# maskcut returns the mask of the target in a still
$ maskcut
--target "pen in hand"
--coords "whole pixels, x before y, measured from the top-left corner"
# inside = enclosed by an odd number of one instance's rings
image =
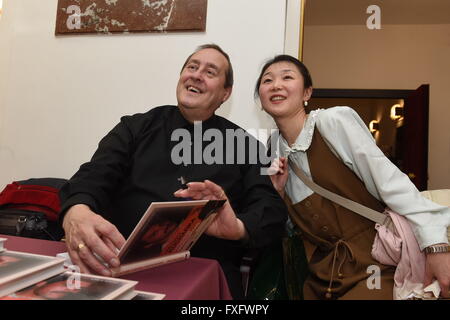
[[[187,186],[188,181],[182,176],[181,177],[177,179],[180,181],[181,185],[181,189],[185,190],[188,189],[188,184]],[[193,200],[192,198],[188,197],[183,199],[187,200]]]

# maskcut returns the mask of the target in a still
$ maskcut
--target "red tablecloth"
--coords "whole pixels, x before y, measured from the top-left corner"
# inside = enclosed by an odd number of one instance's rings
[[[123,276],[124,279],[134,280],[139,282],[135,289],[139,290],[148,291],[167,294],[165,299],[172,300],[230,300],[231,297],[224,274],[217,261],[213,260],[192,257],[185,261],[177,262],[153,268],[143,271]],[[6,249],[11,250],[53,256],[59,253],[66,252],[66,247],[64,242],[49,241],[20,237],[1,235],[0,233],[0,237],[7,238],[5,245]]]

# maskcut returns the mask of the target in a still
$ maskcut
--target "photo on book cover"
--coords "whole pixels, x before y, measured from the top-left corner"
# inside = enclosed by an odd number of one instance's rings
[[[12,251],[7,250],[0,254],[0,297],[22,289],[42,280],[46,279],[63,272],[64,268],[63,264],[65,260],[55,257],[48,256]]]
[[[69,272],[65,272],[51,278],[46,279],[26,288],[3,297],[0,300],[102,300],[125,299],[131,299],[136,295],[134,288],[137,282],[133,281],[84,274]]]
[[[54,257],[11,251],[5,251],[0,256],[0,285],[10,281],[19,280],[23,277],[30,274],[34,274],[41,270],[47,269],[56,265],[60,265],[62,271],[63,260]]]
[[[135,291],[136,294],[137,295],[130,300],[163,300],[166,295],[164,294],[151,292],[139,291]]]
[[[7,239],[5,238],[0,238],[0,253],[6,250],[5,245],[5,243]]]
[[[191,201],[163,202],[153,202],[141,219],[122,248],[119,253],[119,258],[122,264],[130,263],[140,260],[149,259],[157,257],[181,252],[189,250],[195,242],[211,223],[218,209],[224,204],[225,200],[193,200]]]

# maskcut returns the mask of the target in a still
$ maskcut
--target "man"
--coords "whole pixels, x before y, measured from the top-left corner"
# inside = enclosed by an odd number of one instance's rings
[[[246,148],[231,147],[224,140],[225,154],[213,154],[220,159],[212,163],[208,161],[189,161],[205,153],[208,147],[207,141],[196,142],[195,134],[202,134],[211,129],[218,130],[224,138],[229,130],[238,131],[242,129],[224,118],[215,115],[215,111],[230,97],[233,83],[233,71],[228,55],[217,45],[205,45],[198,48],[186,61],[182,69],[176,91],[179,106],[164,106],[155,108],[146,113],[123,117],[120,122],[101,142],[91,161],[82,165],[79,170],[61,190],[62,212],[61,217],[66,236],[68,250],[73,263],[79,266],[81,271],[99,273],[107,276],[112,273],[94,255],[98,256],[113,267],[119,265],[115,249],[121,247],[151,202],[156,201],[173,201],[185,198],[198,199],[224,199],[228,200],[214,222],[191,250],[193,256],[217,259],[225,273],[233,298],[243,298],[239,268],[243,254],[248,247],[262,247],[281,237],[287,216],[285,205],[272,186],[269,178],[261,173],[261,164],[251,164],[249,146],[254,139],[248,134]],[[174,141],[174,132],[181,133],[194,133],[194,141],[180,153],[173,152],[178,145]],[[228,161],[227,152],[233,152],[234,160],[244,152],[246,161]],[[184,179],[190,182],[185,189],[180,189]],[[179,164],[180,157],[184,160]]]

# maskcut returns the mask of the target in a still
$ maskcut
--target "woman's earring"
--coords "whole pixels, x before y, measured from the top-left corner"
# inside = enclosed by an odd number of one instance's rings
[[[304,101],[304,106],[307,107],[308,105],[308,101]]]

